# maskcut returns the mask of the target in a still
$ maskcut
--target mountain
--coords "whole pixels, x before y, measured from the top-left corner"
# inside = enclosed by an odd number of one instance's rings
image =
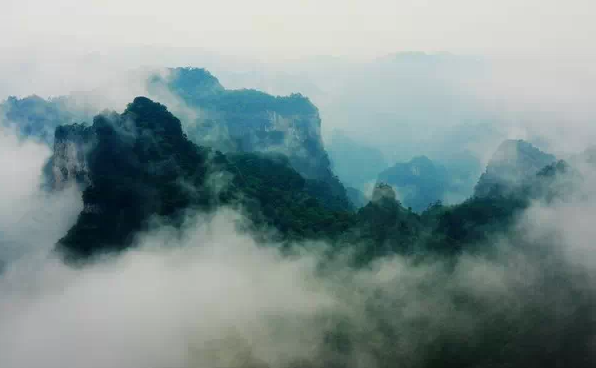
[[[481,176],[475,188],[474,195],[480,197],[495,195],[514,190],[520,188],[524,181],[534,176],[542,169],[546,166],[556,162],[556,157],[550,154],[545,153],[528,142],[521,140],[506,140],[501,144],[493,155],[488,164],[486,170]]]
[[[351,224],[352,218],[349,212],[331,210],[312,195],[312,184],[295,171],[284,156],[252,153],[232,153],[228,155],[195,144],[183,133],[181,122],[162,105],[144,97],[137,97],[130,103],[122,114],[106,113],[96,116],[91,126],[78,125],[62,126],[56,129],[54,154],[46,171],[55,190],[65,187],[66,182],[75,181],[84,188],[83,194],[84,208],[76,223],[59,243],[59,249],[75,259],[126,248],[134,244],[134,234],[149,228],[151,221],[159,221],[177,227],[182,226],[189,210],[207,212],[217,205],[230,205],[246,212],[256,226],[270,226],[278,230],[283,239],[320,236],[324,237],[340,234]]]
[[[145,98],[136,98],[122,114],[110,113],[97,116],[89,128],[76,125],[61,127],[56,131],[56,143],[53,159],[53,182],[60,182],[71,179],[89,178],[83,194],[84,208],[75,225],[59,243],[62,248],[78,256],[86,256],[108,249],[121,249],[132,242],[131,236],[136,231],[141,230],[150,216],[168,217],[174,221],[178,220],[179,211],[193,204],[206,206],[212,197],[203,193],[207,169],[208,152],[195,146],[183,135],[180,123],[163,105],[157,104]],[[182,178],[192,190],[188,189],[180,182]],[[72,171],[76,176],[68,178]],[[64,170],[70,166],[75,170]]]
[[[401,200],[406,207],[410,207],[416,211],[422,211],[435,202],[442,199],[449,186],[449,175],[444,166],[435,163],[426,156],[419,156],[406,163],[398,163],[391,167],[381,172],[378,176],[378,181],[392,185],[397,189]]]
[[[35,135],[65,121],[67,125],[58,125],[52,138],[39,134],[40,139],[54,142],[54,153],[45,170],[48,187],[60,191],[74,181],[84,189],[84,208],[76,224],[60,242],[60,248],[74,254],[86,256],[99,252],[123,249],[133,244],[135,234],[147,228],[154,218],[180,227],[188,210],[208,211],[220,205],[229,205],[246,212],[255,227],[274,227],[281,239],[341,239],[346,243],[359,242],[364,249],[378,249],[369,254],[378,254],[383,249],[401,253],[415,244],[429,248],[441,238],[439,248],[459,249],[465,244],[488,233],[502,231],[517,210],[525,208],[528,198],[555,198],[567,192],[568,186],[562,178],[575,178],[573,168],[523,141],[506,141],[500,146],[477,185],[477,196],[457,206],[442,206],[439,202],[454,187],[452,175],[447,168],[422,155],[381,172],[377,179],[397,189],[393,206],[379,206],[375,197],[367,204],[360,191],[349,189],[350,199],[362,209],[352,214],[348,192],[334,175],[319,133],[321,122],[316,108],[303,96],[276,97],[252,90],[227,90],[207,71],[199,69],[174,69],[169,75],[154,77],[151,84],[156,93],[171,93],[196,115],[191,125],[187,112],[183,123],[164,106],[144,97],[135,98],[123,113],[105,112],[96,116],[91,125],[78,124],[77,114],[68,114],[64,100],[33,97],[22,99],[11,98],[3,104],[3,112],[14,121],[19,119],[27,134]],[[498,196],[482,196],[482,187],[509,187]],[[474,164],[472,158],[460,169],[462,178]],[[377,155],[372,148],[369,155],[373,163]],[[55,112],[46,114],[40,106]],[[223,138],[212,139],[223,131]],[[436,241],[429,243],[428,234]],[[389,230],[378,229],[376,223]]]
[[[183,131],[192,142],[204,147],[210,147],[225,153],[250,153],[281,154],[288,157],[290,165],[305,178],[312,194],[317,196],[326,205],[338,210],[349,210],[353,208],[343,185],[333,172],[328,155],[324,148],[320,132],[321,122],[317,108],[304,96],[296,94],[285,97],[278,97],[254,90],[226,90],[214,76],[204,69],[190,68],[177,68],[151,74],[147,80],[147,74],[140,73],[133,78],[141,78],[136,84],[142,85],[152,99],[166,102],[181,119]],[[1,120],[6,124],[15,125],[22,136],[32,137],[52,146],[55,129],[60,126],[92,121],[94,115],[102,109],[97,105],[105,99],[99,90],[86,93],[76,93],[47,100],[37,96],[22,98],[10,97],[0,105]],[[110,90],[119,91],[112,86]]]
[[[77,182],[83,189],[84,207],[76,223],[59,242],[58,249],[74,260],[134,246],[136,234],[149,229],[154,222],[181,228],[190,214],[196,211],[207,213],[221,206],[232,207],[244,213],[250,219],[247,230],[275,230],[255,233],[268,234],[280,242],[324,239],[343,246],[335,250],[353,246],[357,262],[366,263],[386,254],[428,252],[457,253],[484,242],[488,237],[508,231],[515,216],[534,200],[563,199],[578,182],[577,172],[563,161],[545,166],[519,186],[497,196],[474,196],[460,205],[446,206],[436,201],[420,214],[404,207],[392,185],[380,183],[374,189],[371,201],[356,212],[337,210],[320,198],[324,191],[295,170],[286,156],[278,154],[233,152],[225,154],[191,142],[183,132],[181,122],[165,106],[144,97],[136,97],[121,114],[106,112],[95,117],[91,126],[76,124],[56,128],[54,154],[45,170],[54,191],[63,189],[71,182]],[[416,180],[442,175],[428,158],[420,157],[401,167],[398,178],[405,185],[427,185]]]
[[[183,116],[185,131],[190,139],[197,144],[213,148],[225,153],[244,152],[277,153],[287,156],[292,167],[307,179],[320,181],[319,186],[326,186],[339,204],[338,209],[350,209],[351,205],[343,185],[333,173],[329,157],[324,147],[321,135],[321,120],[318,109],[307,98],[300,94],[293,94],[289,96],[274,96],[252,89],[226,90],[213,75],[204,69],[192,68],[176,68],[168,70],[165,75],[157,74],[151,77],[148,84],[150,94],[161,101],[176,100],[173,111]]]
[[[96,142],[95,131],[84,124],[75,123],[71,125],[62,125],[57,127],[54,134],[53,142],[54,152],[52,156],[48,161],[44,168],[46,181],[46,185],[49,189],[58,190],[63,189],[73,181],[80,185],[85,186],[90,184],[89,171],[87,156],[88,152],[95,146]]]

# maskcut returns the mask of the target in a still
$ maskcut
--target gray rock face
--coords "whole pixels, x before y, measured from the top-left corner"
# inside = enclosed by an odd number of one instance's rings
[[[46,168],[46,174],[48,183],[51,188],[55,190],[61,190],[71,183],[76,183],[83,186],[90,185],[89,171],[87,158],[87,154],[93,147],[95,143],[95,137],[94,132],[90,127],[80,124],[73,124],[75,125],[61,126],[56,129],[54,140],[54,152]]]
[[[161,101],[174,97],[186,106],[171,107],[176,115],[181,117],[189,138],[198,144],[212,147],[223,152],[272,152],[286,155],[294,168],[307,178],[318,179],[326,179],[329,173],[330,162],[321,137],[321,121],[318,110],[307,98],[299,94],[293,94],[289,96],[274,96],[255,90],[226,90],[214,76],[204,69],[190,68],[178,68],[169,70],[167,76],[156,75],[149,82],[149,91]]]
[[[496,194],[504,194],[519,187],[529,178],[536,175],[540,170],[556,161],[556,157],[552,155],[543,152],[531,144],[522,140],[505,140],[498,148],[489,162],[485,171],[480,178],[475,190],[475,196],[484,197]]]

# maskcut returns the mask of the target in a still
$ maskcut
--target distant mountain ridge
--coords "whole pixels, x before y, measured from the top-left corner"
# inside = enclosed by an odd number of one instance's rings
[[[435,163],[426,156],[418,156],[405,163],[397,163],[391,167],[385,170],[378,175],[378,181],[389,184],[397,188],[401,195],[401,199],[406,207],[411,207],[416,211],[422,211],[435,202],[443,199],[444,193],[448,190],[449,184],[449,176],[445,167]]]
[[[0,121],[6,125],[13,125],[20,137],[26,137],[35,139],[50,145],[53,143],[54,131],[59,125],[81,122],[85,115],[83,112],[74,108],[69,103],[68,97],[60,97],[48,99],[47,100],[36,95],[32,95],[24,98],[18,98],[14,96],[9,97],[0,104]]]

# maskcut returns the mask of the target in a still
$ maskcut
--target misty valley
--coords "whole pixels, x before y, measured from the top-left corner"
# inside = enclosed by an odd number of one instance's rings
[[[378,145],[353,131],[325,128],[327,116],[340,109],[355,120],[360,106],[347,92],[322,101],[322,108],[303,93],[276,95],[255,89],[227,88],[207,69],[186,67],[130,71],[129,79],[109,81],[109,85],[53,97],[9,96],[0,105],[0,365],[4,368],[397,368],[596,367],[596,260],[593,249],[596,236],[596,145],[564,154],[533,135],[524,139],[497,131],[485,116],[422,138],[387,130],[383,137],[390,143]],[[455,62],[409,54],[382,62],[426,68]],[[410,115],[413,122],[436,118],[431,111]],[[368,111],[387,104],[362,100]],[[119,83],[133,87],[116,100]],[[372,89],[363,83],[353,82],[351,88]],[[466,112],[466,120],[476,119],[477,111]],[[444,105],[459,106],[459,100]]]

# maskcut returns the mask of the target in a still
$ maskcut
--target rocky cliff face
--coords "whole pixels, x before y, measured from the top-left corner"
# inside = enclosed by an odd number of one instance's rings
[[[137,97],[122,114],[106,113],[96,116],[89,127],[78,125],[59,127],[56,131],[55,149],[51,164],[55,187],[59,187],[70,181],[75,181],[86,186],[83,193],[84,208],[75,225],[60,242],[60,246],[67,254],[79,257],[116,249],[122,249],[130,244],[134,233],[143,229],[150,217],[155,216],[176,222],[183,218],[182,211],[192,206],[200,207],[213,198],[208,192],[204,182],[207,171],[207,151],[191,143],[183,134],[179,120],[162,105],[143,97]]]
[[[70,183],[76,183],[84,187],[90,184],[89,167],[87,155],[92,150],[96,143],[96,136],[93,129],[85,125],[79,124],[60,126],[56,129],[54,137],[54,152],[46,168],[47,181],[52,189],[59,190],[63,189]]]
[[[195,143],[217,149],[225,153],[240,152],[278,153],[287,156],[292,167],[307,179],[323,181],[346,209],[350,206],[345,189],[332,171],[329,157],[324,147],[321,135],[321,121],[318,110],[307,98],[299,94],[293,94],[289,96],[274,96],[255,90],[226,90],[213,75],[204,69],[186,68],[171,69],[166,75],[156,75],[149,80],[149,91],[160,100],[175,100],[173,110],[178,116],[187,117],[182,119],[188,137]]]
[[[531,144],[522,140],[505,140],[498,148],[489,162],[485,171],[481,176],[478,183],[475,188],[475,196],[483,197],[500,194],[505,194],[519,188],[527,179],[533,177],[543,168],[556,162],[556,157],[552,155],[543,152]]]
[[[326,175],[325,170],[329,165],[329,160],[324,149],[320,133],[321,121],[317,108],[304,96],[297,94],[282,97],[274,96],[255,90],[226,90],[213,75],[204,69],[188,68],[170,69],[166,76],[155,76],[150,80],[149,88],[152,93],[165,99],[176,97],[195,112],[189,121],[183,122],[190,139],[199,144],[207,145],[224,152],[274,152],[286,155],[301,174],[309,178],[321,178]],[[188,112],[178,115],[189,116]],[[174,96],[163,96],[168,93]]]

